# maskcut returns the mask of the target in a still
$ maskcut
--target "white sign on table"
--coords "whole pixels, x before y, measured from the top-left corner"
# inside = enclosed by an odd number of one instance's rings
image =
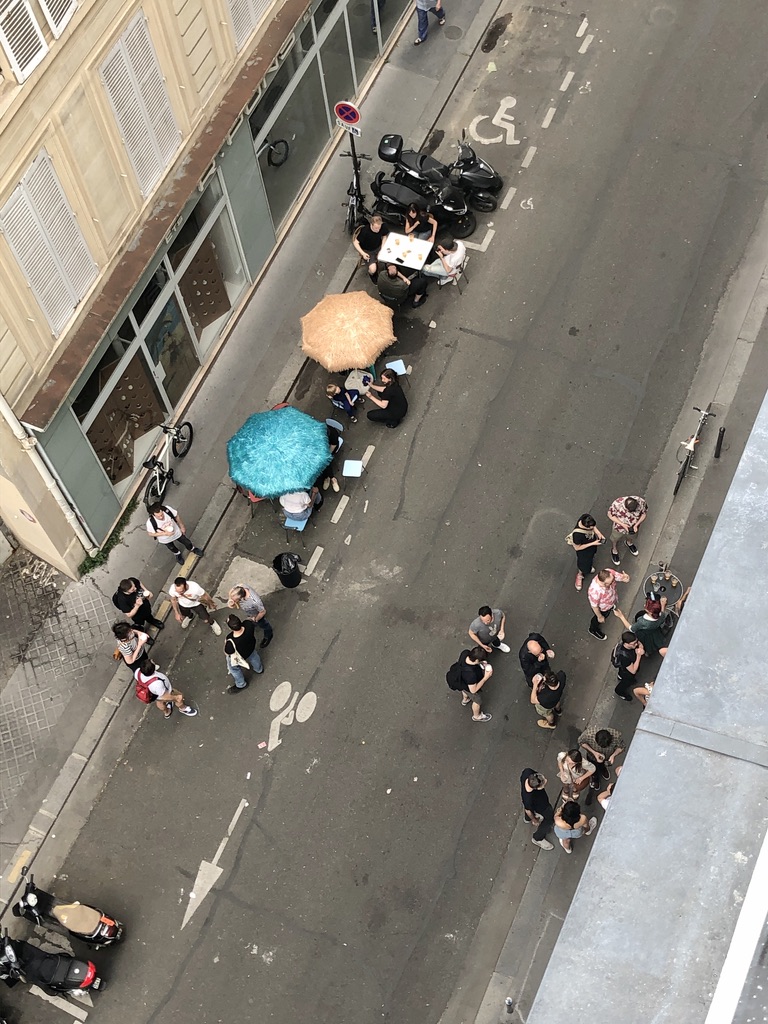
[[[418,271],[423,268],[429,256],[432,246],[430,241],[413,238],[394,232],[390,232],[376,257],[380,263],[388,263]]]

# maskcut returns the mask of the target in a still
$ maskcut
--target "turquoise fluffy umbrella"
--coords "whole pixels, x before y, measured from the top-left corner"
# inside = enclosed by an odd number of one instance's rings
[[[292,407],[288,406],[279,409],[253,414],[227,443],[229,474],[232,480],[255,495],[267,498],[277,498],[284,494],[308,489],[332,460],[325,424]]]

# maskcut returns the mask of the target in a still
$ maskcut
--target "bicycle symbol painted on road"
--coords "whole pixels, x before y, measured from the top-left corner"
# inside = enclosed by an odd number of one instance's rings
[[[314,713],[317,703],[317,694],[313,691],[308,691],[299,699],[298,691],[293,691],[290,681],[282,681],[275,689],[270,698],[270,709],[274,712],[279,712],[272,722],[270,727],[267,748],[269,753],[282,743],[280,734],[282,726],[289,726],[295,721],[302,723],[307,721]]]

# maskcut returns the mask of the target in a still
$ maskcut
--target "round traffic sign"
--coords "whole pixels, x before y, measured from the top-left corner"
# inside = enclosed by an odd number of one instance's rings
[[[360,112],[351,102],[343,101],[336,104],[334,108],[334,112],[337,118],[347,124],[357,124],[360,120]]]

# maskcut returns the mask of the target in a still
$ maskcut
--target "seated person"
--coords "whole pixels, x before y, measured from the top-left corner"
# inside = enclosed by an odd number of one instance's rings
[[[437,221],[429,211],[420,207],[413,203],[408,208],[405,219],[405,234],[434,244],[437,227]]]
[[[384,299],[388,299],[398,304],[402,302],[410,295],[416,298],[417,294],[421,292],[421,297],[418,303],[413,300],[412,305],[416,308],[426,302],[427,279],[416,273],[410,278],[405,275],[393,264],[387,264],[384,270],[379,273],[377,280],[377,286],[379,293]]]
[[[339,409],[346,413],[352,423],[357,423],[357,418],[354,414],[354,408],[357,403],[363,401],[358,390],[353,388],[343,388],[331,382],[326,386],[326,394],[334,407]]]
[[[391,428],[396,427],[406,415],[408,407],[407,401],[398,379],[398,374],[393,370],[387,367],[381,375],[381,384],[371,383],[369,393],[369,397],[378,408],[368,412],[367,416],[370,421],[382,423]]]
[[[380,215],[376,214],[371,217],[370,223],[363,223],[355,232],[353,236],[353,245],[367,265],[368,273],[372,282],[376,284],[378,273],[378,265],[376,257],[389,232]]]
[[[422,269],[422,274],[431,277],[447,280],[455,275],[457,271],[461,266],[466,256],[466,248],[463,242],[449,238],[444,245],[438,245],[436,251],[439,259],[428,264]]]
[[[323,501],[318,489],[314,485],[311,491],[303,491],[291,492],[280,496],[279,502],[287,518],[300,521],[308,520],[315,507],[319,507]]]

